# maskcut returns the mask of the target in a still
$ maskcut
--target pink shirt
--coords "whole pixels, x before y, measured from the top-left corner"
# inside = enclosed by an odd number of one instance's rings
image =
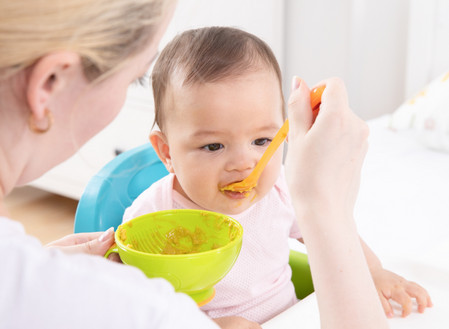
[[[285,180],[283,171],[274,186],[264,198],[245,211],[232,217],[239,221],[244,229],[243,243],[239,257],[227,276],[215,286],[216,294],[213,300],[201,308],[212,318],[227,316],[240,316],[259,323],[263,323],[297,302],[291,278],[291,269],[288,263],[290,251],[288,241],[289,237],[297,239],[301,237]],[[163,210],[184,208],[191,209],[201,209],[197,205],[186,199],[173,189],[174,174],[170,174],[154,184],[140,195],[125,212],[124,221],[128,220],[147,213]]]

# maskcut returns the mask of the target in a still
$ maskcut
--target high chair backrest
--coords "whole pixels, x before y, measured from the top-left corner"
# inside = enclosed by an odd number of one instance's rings
[[[122,153],[108,163],[94,176],[90,180],[80,200],[76,211],[74,229],[75,233],[82,232],[86,232],[103,231],[112,226],[115,228],[121,224],[123,215],[125,210],[133,201],[137,196],[156,181],[168,174],[167,170],[156,154],[150,143],[147,143]]]

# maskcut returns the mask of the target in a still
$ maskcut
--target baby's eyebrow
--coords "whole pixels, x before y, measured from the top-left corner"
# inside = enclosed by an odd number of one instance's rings
[[[199,138],[213,136],[217,136],[221,135],[228,136],[230,132],[224,132],[226,131],[221,132],[217,130],[203,129],[194,132],[191,136],[193,138]],[[281,125],[275,124],[270,124],[263,126],[259,127],[252,132],[255,134],[263,134],[267,132],[271,132],[276,133],[279,129]]]
[[[270,131],[276,132],[280,129],[281,125],[274,124],[270,124],[265,126],[260,127],[255,131],[260,133]]]
[[[200,130],[196,131],[190,136],[195,137],[205,137],[213,135],[215,135],[219,134],[219,132],[214,130]]]

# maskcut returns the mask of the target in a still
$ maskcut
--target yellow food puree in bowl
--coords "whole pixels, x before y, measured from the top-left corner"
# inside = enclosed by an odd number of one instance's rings
[[[186,228],[181,226],[179,226],[169,231],[166,235],[167,242],[161,253],[164,254],[186,254],[199,252],[200,248],[203,244],[207,242],[207,239],[204,231],[197,227],[194,232],[193,232]]]

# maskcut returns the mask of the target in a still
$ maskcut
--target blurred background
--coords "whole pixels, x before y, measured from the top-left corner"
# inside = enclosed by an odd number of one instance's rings
[[[241,28],[257,35],[271,46],[280,63],[284,78],[284,89],[287,98],[292,76],[297,74],[311,86],[330,76],[338,76],[346,82],[351,108],[363,119],[368,120],[393,112],[404,100],[414,95],[432,79],[449,70],[449,1],[444,0],[216,0],[179,0],[174,18],[161,44],[160,49],[179,32],[190,28],[214,25],[225,25]],[[147,142],[153,119],[153,104],[151,87],[130,86],[127,100],[123,110],[113,124],[83,147],[79,153],[31,184],[36,187],[74,199],[80,197],[89,179],[106,163],[121,152]]]

